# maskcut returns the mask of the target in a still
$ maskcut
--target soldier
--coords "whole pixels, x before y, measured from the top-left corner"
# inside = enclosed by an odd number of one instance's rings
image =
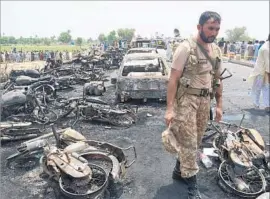
[[[172,132],[178,144],[178,158],[173,173],[173,179],[181,180],[188,184],[188,199],[200,199],[201,197],[198,188],[196,174],[200,171],[196,162],[197,154],[197,150],[200,144],[209,119],[210,101],[215,97],[217,102],[216,111],[216,121],[220,121],[222,116],[222,83],[220,82],[221,64],[221,51],[219,47],[213,43],[218,34],[220,27],[221,18],[219,14],[215,12],[208,11],[201,14],[197,27],[198,33],[196,37],[185,40],[178,46],[174,54],[170,78],[168,83],[167,96],[167,109],[165,115],[165,119],[168,130]]]

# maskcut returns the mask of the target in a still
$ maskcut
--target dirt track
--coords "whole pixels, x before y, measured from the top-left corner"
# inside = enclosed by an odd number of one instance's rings
[[[138,158],[136,162],[128,171],[122,186],[115,186],[111,193],[111,198],[118,199],[186,199],[186,186],[180,182],[176,182],[171,179],[171,175],[175,162],[175,158],[163,150],[161,142],[161,133],[165,128],[164,120],[165,104],[154,102],[140,105],[138,112],[139,119],[137,124],[127,129],[116,128],[106,129],[104,125],[100,124],[91,124],[79,123],[76,127],[77,130],[82,132],[87,138],[110,142],[125,148],[132,144],[136,147]],[[243,126],[256,128],[263,136],[267,143],[269,139],[269,116],[262,111],[254,111],[251,109],[252,105],[248,92],[248,83],[242,80],[247,77],[252,68],[245,67],[233,64],[223,64],[233,72],[233,77],[225,81],[224,90],[224,120],[238,124],[241,119],[243,110],[246,114],[246,120],[244,120]],[[6,168],[5,163],[5,158],[14,152],[17,143],[2,146],[1,151],[1,199],[23,199],[56,198],[50,188],[45,191],[46,183],[38,177],[39,170],[29,171],[12,171]],[[199,183],[200,189],[204,198],[217,199],[229,199],[238,197],[229,195],[224,192],[218,187],[216,179],[217,168],[206,170],[202,166],[199,175]],[[106,93],[102,98],[112,102],[113,99],[113,86],[109,86]],[[81,95],[81,87],[74,91],[64,95]],[[151,113],[152,117],[147,117],[147,113]]]

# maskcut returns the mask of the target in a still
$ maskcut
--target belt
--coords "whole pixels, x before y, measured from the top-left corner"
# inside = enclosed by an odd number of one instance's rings
[[[211,93],[209,89],[205,89],[191,88],[187,88],[186,93],[189,94],[198,96],[202,97],[206,97],[210,95],[210,93]]]

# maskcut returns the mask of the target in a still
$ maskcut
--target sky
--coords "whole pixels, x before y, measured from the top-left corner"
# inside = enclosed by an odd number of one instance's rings
[[[136,34],[143,36],[148,36],[153,35],[158,32],[167,36],[173,36],[173,29],[178,28],[183,37],[188,37],[192,34],[196,34],[196,27],[201,13],[208,10],[215,11],[221,15],[222,19],[220,32],[218,37],[224,37],[226,29],[231,29],[238,27],[246,26],[248,35],[259,40],[264,40],[268,37],[269,31],[269,1],[177,1],[88,1],[1,1],[1,34],[18,37],[22,36],[27,37],[38,35],[40,37],[49,37],[54,35],[57,37],[63,31],[70,30],[73,38],[79,37],[96,39],[101,32],[107,34],[112,30],[116,30],[119,28],[136,28]]]

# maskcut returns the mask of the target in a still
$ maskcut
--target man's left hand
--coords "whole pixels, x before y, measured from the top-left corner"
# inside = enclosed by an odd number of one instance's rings
[[[216,112],[215,119],[216,122],[220,122],[222,118],[222,115],[223,113],[221,108],[216,108]]]

